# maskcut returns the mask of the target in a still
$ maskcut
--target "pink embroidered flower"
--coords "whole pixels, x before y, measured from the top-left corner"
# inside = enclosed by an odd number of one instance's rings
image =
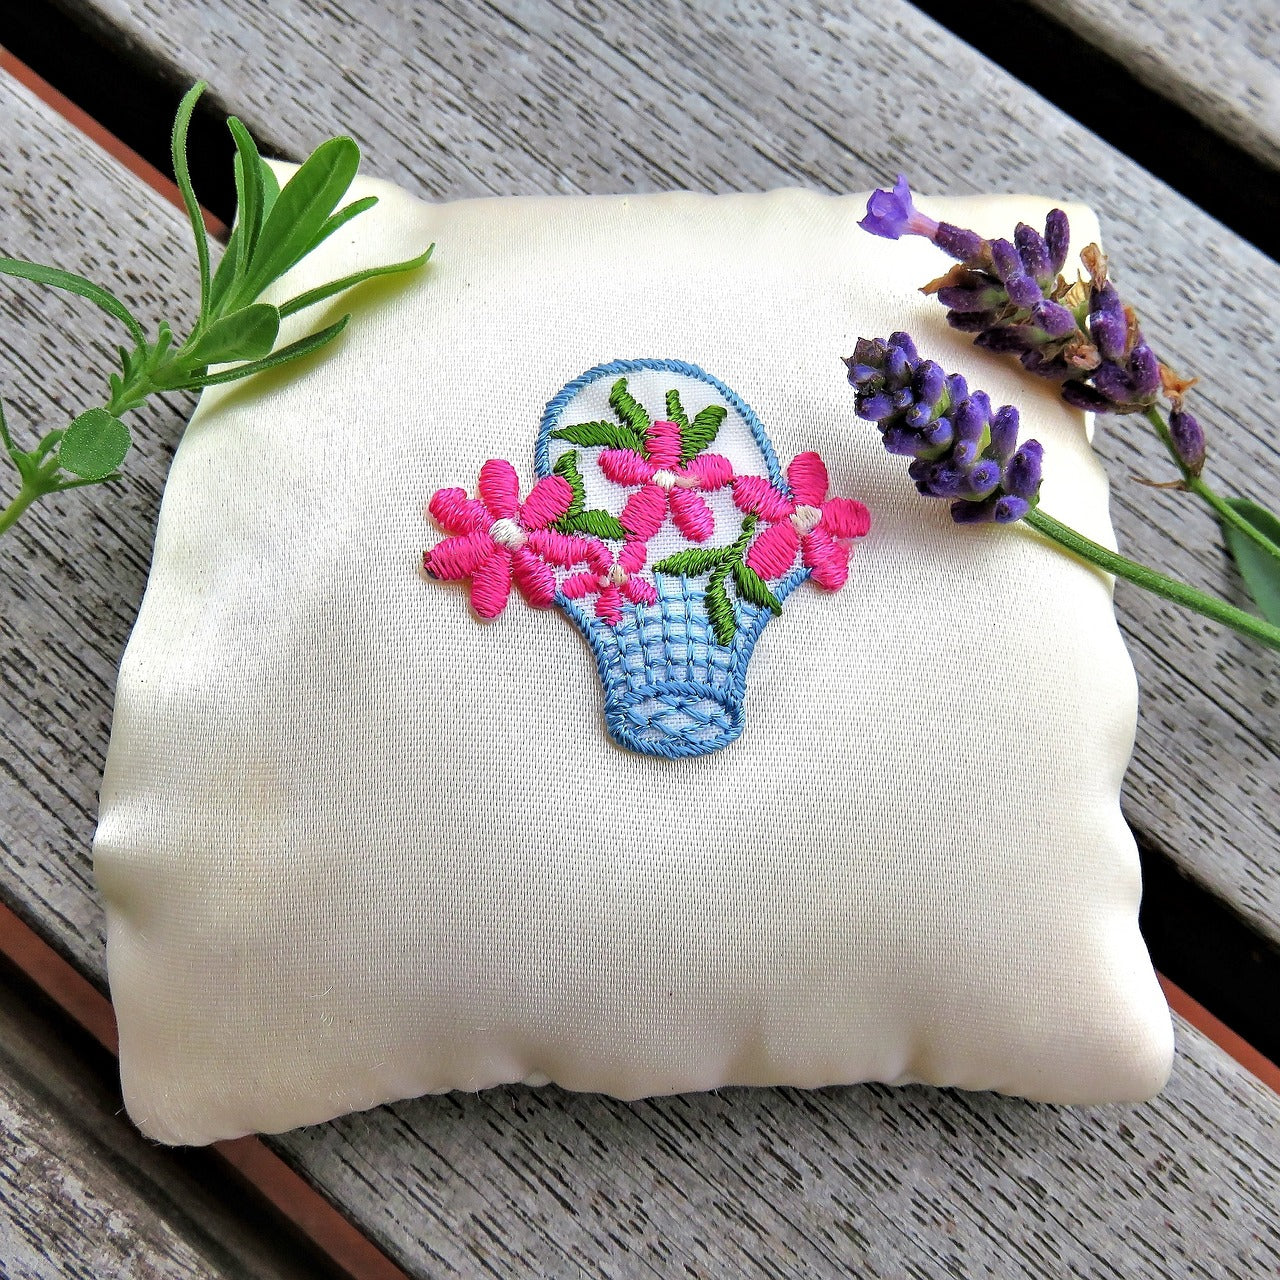
[[[530,605],[545,609],[556,599],[556,580],[551,564],[566,568],[585,563],[593,567],[609,565],[608,550],[594,540],[557,533],[551,527],[567,513],[574,497],[570,485],[559,475],[541,478],[521,504],[516,470],[506,460],[497,459],[484,462],[478,480],[479,500],[471,499],[462,488],[439,489],[430,500],[427,511],[450,536],[423,555],[423,573],[433,578],[451,580],[471,579],[471,600],[477,614],[486,619],[498,616],[506,606],[513,581]]]
[[[840,540],[864,536],[870,528],[870,514],[862,503],[839,497],[827,498],[829,479],[825,464],[816,452],[806,452],[795,456],[786,473],[792,496],[788,499],[763,476],[741,476],[734,480],[734,501],[743,512],[754,513],[769,524],[747,551],[746,564],[765,580],[778,579],[791,569],[799,550],[817,585],[835,591],[847,580],[850,545]]]
[[[714,514],[696,490],[715,491],[733,481],[732,467],[727,458],[713,454],[700,454],[681,466],[682,442],[679,426],[672,421],[652,421],[645,437],[648,459],[630,449],[604,449],[598,457],[599,467],[609,480],[621,486],[643,486],[627,500],[619,519],[633,539],[643,544],[657,532],[669,510],[676,527],[691,541],[704,542],[714,531]]]
[[[596,616],[616,627],[622,618],[622,603],[624,597],[634,603],[657,604],[657,591],[651,582],[636,575],[644,565],[647,557],[647,546],[634,541],[626,541],[615,562],[607,564],[601,571],[584,572],[572,575],[562,583],[561,590],[566,598],[575,599],[598,593],[595,609]]]

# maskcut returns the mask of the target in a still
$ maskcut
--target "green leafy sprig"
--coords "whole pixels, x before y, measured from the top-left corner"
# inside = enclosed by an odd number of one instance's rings
[[[265,290],[348,222],[378,202],[368,196],[339,207],[356,174],[361,156],[356,142],[345,136],[324,141],[281,188],[244,125],[233,116],[226,121],[235,143],[236,220],[221,261],[212,271],[208,236],[189,174],[186,139],[195,105],[207,86],[201,81],[182,98],[171,135],[175,178],[193,230],[200,278],[200,312],[186,340],[176,343],[172,324],[160,322],[152,338],[123,302],[107,289],[70,271],[30,262],[0,257],[0,273],[75,294],[92,302],[127,329],[130,344],[118,347],[119,370],[109,373],[106,403],[83,412],[66,427],[47,432],[34,448],[24,451],[14,442],[0,403],[0,443],[19,475],[20,489],[0,514],[0,535],[9,529],[30,505],[51,494],[117,479],[133,438],[122,417],[157,393],[192,390],[243,379],[310,354],[335,339],[351,315],[276,349],[281,320],[373,278],[417,269],[428,261],[434,245],[412,259],[370,268],[328,282],[276,305],[258,301]]]
[[[727,582],[731,577],[738,597],[762,609],[770,609],[776,616],[782,612],[782,604],[765,582],[745,561],[745,554],[758,517],[750,513],[742,522],[741,533],[734,543],[719,547],[688,549],[672,554],[652,566],[655,573],[688,577],[709,576],[705,596],[706,609],[718,642],[726,647],[732,644],[737,632],[736,610],[727,589]]]

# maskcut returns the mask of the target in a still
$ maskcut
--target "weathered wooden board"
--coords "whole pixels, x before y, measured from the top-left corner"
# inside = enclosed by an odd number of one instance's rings
[[[369,170],[432,197],[551,191],[618,191],[676,187],[722,190],[805,184],[824,189],[860,190],[905,169],[924,191],[1034,190],[1082,198],[1099,208],[1119,282],[1143,312],[1159,348],[1176,367],[1206,375],[1198,402],[1212,438],[1212,470],[1226,488],[1280,501],[1280,451],[1273,425],[1273,389],[1280,384],[1279,267],[900,0],[818,11],[718,3],[669,10],[637,0],[607,5],[520,0],[393,7],[369,0],[320,5],[291,0],[266,6],[247,0],[75,0],[79,7],[212,86],[270,145],[298,157],[330,132],[350,131],[365,148]],[[1141,725],[1125,799],[1130,820],[1195,878],[1280,945],[1280,741],[1275,710],[1280,657],[1123,584],[1117,598],[1144,692]],[[1135,421],[1102,423],[1099,444],[1111,462],[1121,543],[1137,558],[1237,599],[1240,589],[1210,519],[1193,499],[1144,489],[1130,477],[1171,475],[1159,448]]]
[[[1198,0],[1031,0],[1032,5],[1062,22],[1125,65],[1148,88],[1200,118],[1226,138],[1273,167],[1280,168],[1280,25],[1274,0],[1237,0],[1225,5]]]
[[[300,1261],[289,1261],[288,1248],[245,1226],[201,1186],[191,1170],[180,1168],[172,1153],[145,1142],[120,1112],[119,1095],[75,1061],[74,1050],[4,986],[0,975],[0,1277],[10,1280],[101,1280],[117,1277],[145,1280],[237,1278],[261,1280],[302,1280],[315,1274]]]
[[[273,1144],[416,1274],[670,1274],[815,1275],[854,1269],[865,1275],[1266,1274],[1280,1263],[1275,1155],[1278,1101],[1185,1026],[1175,1082],[1154,1105],[1069,1112],[995,1097],[923,1090],[740,1091],[635,1104],[519,1089],[406,1103],[273,1139]],[[633,15],[633,25],[592,30],[550,7],[517,29],[488,9],[488,32],[467,27],[468,14],[438,10],[429,51],[392,26],[366,56],[421,59],[421,92],[451,106],[459,144],[439,153],[436,190],[687,185],[757,186],[794,177],[852,187],[869,181],[867,167],[802,114],[788,118],[785,95],[832,121],[861,99],[836,77],[823,24],[719,26],[711,35],[719,78],[696,90],[697,54],[663,22]],[[7,596],[0,626],[0,814],[0,892],[101,983],[101,918],[89,881],[88,849],[115,662],[141,591],[163,463],[187,405],[147,416],[143,446],[125,485],[65,498],[0,545]],[[19,92],[0,85],[0,109],[12,125],[0,161],[0,246],[125,276],[129,300],[155,320],[160,296],[191,304],[191,279],[180,218]],[[1195,740],[1184,749],[1213,794],[1200,801],[1215,823],[1186,842],[1168,816],[1158,830],[1271,928],[1277,891],[1252,823],[1275,817],[1231,788],[1273,786],[1276,756],[1243,759],[1236,736],[1265,721],[1253,702],[1275,665],[1205,629],[1196,655],[1169,648],[1156,664],[1158,627],[1181,636],[1200,632],[1127,596],[1122,602],[1149,672],[1146,707]],[[93,395],[78,369],[110,330],[93,315],[19,288],[0,291],[0,350],[18,420],[54,421]],[[1258,370],[1268,371],[1268,264],[1219,236],[1238,310],[1215,318],[1214,343],[1252,342]],[[964,54],[935,31],[904,28],[891,51],[882,19],[866,20],[867,34],[903,78]],[[400,144],[370,102],[338,106],[377,135],[378,167],[411,182],[417,138]],[[1169,499],[1155,534],[1128,508],[1117,512],[1127,539],[1151,551],[1182,527]],[[1235,471],[1275,476],[1276,457],[1259,429],[1228,456]],[[1172,537],[1168,554],[1203,579],[1227,581],[1217,555],[1186,550]],[[1169,756],[1153,767],[1149,739],[1137,786],[1155,818]],[[514,58],[519,74],[489,75],[484,95],[454,78]],[[347,13],[341,41],[354,68],[369,29]],[[684,50],[660,73],[640,52],[665,40]],[[1183,245],[1204,220],[1168,197]],[[1262,405],[1262,380],[1228,386],[1238,405]],[[346,91],[337,81],[312,92],[317,113]],[[612,89],[571,65],[608,65]],[[744,59],[758,66],[759,93],[745,83]],[[1142,284],[1163,288],[1148,254]],[[403,103],[408,78],[378,101]],[[996,75],[975,61],[958,78]],[[977,138],[974,162],[995,163]],[[1017,96],[996,76],[991,93]]]

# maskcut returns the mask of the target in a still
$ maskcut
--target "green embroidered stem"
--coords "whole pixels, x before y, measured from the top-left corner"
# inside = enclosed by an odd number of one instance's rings
[[[1036,508],[1025,517],[1026,522],[1048,538],[1083,559],[1162,597],[1178,603],[1275,649],[1280,651],[1280,628],[1221,600],[1126,558],[1087,538]]]
[[[757,521],[755,514],[748,514],[743,521],[740,535],[732,545],[709,548],[693,548],[668,556],[653,566],[653,571],[665,575],[695,577],[710,573],[705,596],[707,612],[719,643],[727,647],[733,643],[737,629],[737,616],[725,585],[726,579],[732,574],[739,597],[760,608],[769,608],[776,615],[781,614],[782,604],[765,583],[745,562],[745,552]]]

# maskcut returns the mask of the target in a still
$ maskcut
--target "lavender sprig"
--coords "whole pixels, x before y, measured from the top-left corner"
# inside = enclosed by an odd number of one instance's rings
[[[982,391],[971,392],[961,374],[946,374],[936,362],[921,359],[909,334],[897,331],[886,340],[859,339],[853,356],[846,360],[849,381],[856,389],[858,414],[877,423],[888,452],[913,458],[908,471],[921,495],[952,499],[951,514],[958,523],[1012,522],[1023,518],[1038,501],[1043,447],[1033,439],[1018,447],[1019,414],[1011,404],[993,412],[989,397]]]
[[[1065,402],[1092,412],[1144,415],[1180,470],[1180,479],[1169,485],[1195,493],[1216,512],[1250,592],[1272,621],[1280,621],[1280,612],[1272,604],[1280,590],[1280,543],[1273,537],[1277,519],[1251,501],[1220,496],[1202,477],[1206,454],[1205,432],[1183,401],[1195,379],[1183,379],[1161,362],[1143,335],[1135,310],[1124,302],[1109,278],[1107,260],[1096,245],[1087,245],[1080,255],[1087,274],[1069,283],[1063,275],[1070,235],[1067,215],[1059,208],[1048,213],[1043,232],[1020,222],[1011,239],[994,239],[933,219],[916,208],[907,180],[900,174],[892,190],[878,190],[871,196],[861,228],[892,240],[908,234],[925,237],[957,261],[955,267],[922,288],[942,301],[951,327],[974,334],[974,343],[995,353],[1015,355],[1029,372],[1056,381]],[[1239,553],[1242,539],[1265,554]],[[1170,405],[1167,419],[1158,406],[1162,396]]]
[[[910,335],[897,331],[886,340],[859,338],[853,356],[844,359],[858,415],[877,424],[887,452],[914,458],[908,470],[921,495],[952,500],[951,518],[961,524],[989,521],[1011,524],[1024,521],[1049,539],[1088,562],[1280,650],[1280,627],[1105,548],[1039,509],[1043,447],[1034,439],[1017,446],[1019,414],[1010,404],[993,411],[989,397],[983,391],[970,391],[964,378],[920,356]]]

